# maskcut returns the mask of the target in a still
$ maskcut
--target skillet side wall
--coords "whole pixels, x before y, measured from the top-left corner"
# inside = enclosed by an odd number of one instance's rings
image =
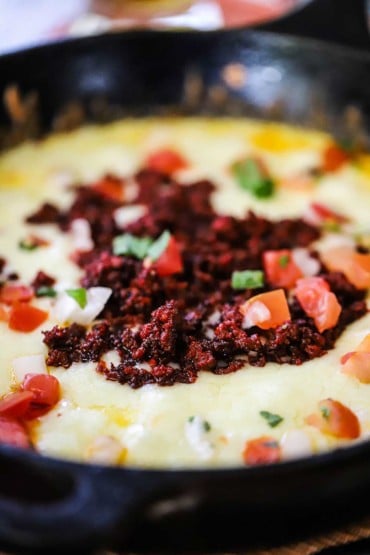
[[[51,549],[93,545],[123,546],[133,549],[167,551],[230,549],[261,542],[277,544],[300,531],[326,526],[345,517],[347,511],[342,502],[350,497],[361,513],[370,490],[370,445],[366,444],[343,451],[275,467],[221,471],[175,472],[99,468],[60,462],[0,447],[0,541],[9,546]],[[368,132],[370,119],[370,55],[310,41],[257,32],[236,31],[230,33],[220,32],[203,35],[194,33],[178,34],[146,32],[104,36],[62,43],[18,53],[0,58],[0,92],[11,83],[18,83],[23,94],[35,90],[39,96],[42,131],[51,129],[56,115],[71,101],[82,101],[88,115],[93,119],[97,98],[104,98],[110,107],[99,119],[109,119],[115,116],[172,113],[238,114],[278,119],[316,127],[323,126],[339,134],[348,132],[348,121],[343,116],[348,106],[354,106],[363,113],[363,129]],[[227,63],[244,63],[247,69],[246,85],[237,90],[228,89],[222,81],[222,69]],[[266,68],[275,69],[275,79],[266,79]],[[8,124],[6,114],[1,111],[0,122]],[[36,479],[42,486],[39,491],[31,485]]]

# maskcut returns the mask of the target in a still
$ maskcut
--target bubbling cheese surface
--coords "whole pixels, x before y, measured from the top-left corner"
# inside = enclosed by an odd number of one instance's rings
[[[301,217],[313,200],[327,205],[352,219],[359,231],[370,231],[370,159],[364,155],[357,163],[322,177],[314,189],[279,188],[271,199],[258,200],[237,186],[229,171],[231,162],[251,154],[261,156],[274,177],[279,180],[317,166],[320,159],[320,153],[329,140],[325,134],[278,125],[245,120],[188,118],[166,120],[161,119],[127,120],[101,127],[88,126],[76,131],[51,137],[38,143],[27,143],[1,155],[0,164],[0,254],[23,283],[29,283],[40,268],[55,277],[59,289],[78,288],[81,271],[69,258],[75,247],[70,233],[63,233],[54,225],[28,225],[24,219],[46,201],[61,207],[69,206],[73,197],[68,184],[93,182],[108,173],[124,177],[134,174],[150,151],[169,145],[182,153],[191,167],[178,173],[179,181],[207,177],[216,183],[217,190],[213,197],[214,208],[221,214],[243,216],[248,209],[274,220],[285,217]],[[355,348],[370,331],[370,314],[347,327],[334,348],[322,357],[297,366],[269,363],[263,369],[249,366],[229,375],[215,375],[210,372],[200,372],[195,383],[163,387],[148,385],[136,390],[107,380],[95,371],[95,363],[74,364],[69,370],[50,368],[61,384],[62,398],[53,410],[32,424],[32,439],[39,453],[73,460],[88,461],[96,437],[110,436],[120,442],[126,451],[120,464],[144,467],[220,467],[241,465],[243,446],[251,438],[268,435],[284,443],[292,432],[302,429],[307,440],[302,452],[315,453],[349,443],[323,434],[305,423],[305,417],[316,410],[318,401],[329,397],[341,401],[359,417],[362,441],[370,434],[370,386],[340,372],[340,357]],[[57,323],[51,315],[46,323],[32,333],[17,333],[0,321],[0,395],[7,394],[14,380],[12,362],[15,357],[46,353],[41,330],[49,329]],[[32,232],[49,241],[48,246],[32,251],[20,250],[17,244]],[[263,410],[282,416],[283,421],[273,429],[260,414]],[[35,306],[49,310],[53,300],[46,298],[35,300]]]

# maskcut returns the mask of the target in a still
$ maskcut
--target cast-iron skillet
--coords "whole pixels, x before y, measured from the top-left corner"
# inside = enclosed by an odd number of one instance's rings
[[[10,549],[42,549],[48,553],[68,550],[79,554],[84,549],[102,546],[155,552],[197,550],[231,550],[264,544],[275,545],[352,518],[366,511],[370,487],[370,442],[307,459],[265,467],[191,471],[158,471],[103,467],[65,462],[5,447],[0,447],[0,540],[2,547]],[[0,59],[0,90],[11,83],[18,83],[22,92],[38,91],[40,101],[42,125],[49,129],[54,116],[70,101],[82,100],[88,114],[107,118],[120,112],[134,114],[180,112],[255,114],[270,117],[272,113],[286,120],[312,124],[319,121],[336,130],[343,130],[342,115],[350,105],[362,111],[368,129],[370,110],[370,53],[310,40],[257,31],[235,30],[231,32],[197,33],[134,32],[64,42],[6,56]],[[312,27],[309,17],[320,7],[335,8],[330,14],[334,22],[348,19],[348,27],[357,46],[367,46],[364,21],[354,29],[353,24],[364,6],[359,0],[319,0],[304,9],[306,16],[298,25]],[[239,90],[228,89],[222,81],[222,70],[227,63],[241,62],[247,69],[247,83]],[[105,97],[114,110],[97,109],[97,97]],[[279,21],[284,31],[289,31],[289,18]],[[297,13],[291,19],[297,24]]]

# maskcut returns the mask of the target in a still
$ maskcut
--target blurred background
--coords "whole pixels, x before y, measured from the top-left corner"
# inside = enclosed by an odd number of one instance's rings
[[[10,52],[19,48],[69,36],[79,36],[126,28],[145,27],[168,28],[191,28],[201,30],[210,30],[219,28],[248,25],[273,19],[306,3],[308,0],[65,0],[61,1],[49,0],[0,0],[0,53]]]

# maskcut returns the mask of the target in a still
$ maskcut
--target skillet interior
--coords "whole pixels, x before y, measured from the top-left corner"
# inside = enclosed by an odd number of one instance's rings
[[[279,543],[304,532],[330,525],[347,516],[349,497],[351,501],[351,517],[364,510],[370,487],[370,444],[366,444],[305,460],[270,467],[221,471],[149,471],[96,467],[56,461],[2,447],[0,453],[0,540],[7,546],[66,550],[66,546],[104,545],[151,551],[228,550],[256,543]],[[370,121],[370,55],[320,43],[270,34],[238,31],[231,33],[196,34],[134,33],[98,37],[57,44],[0,58],[0,91],[11,83],[18,83],[23,94],[35,90],[39,95],[40,121],[39,133],[61,123],[54,118],[70,101],[80,101],[88,118],[106,120],[126,114],[171,113],[239,114],[278,119],[328,129],[337,134],[368,131]],[[222,67],[234,62],[245,64],[248,78],[243,88],[235,90],[226,87],[222,80]],[[350,105],[362,114],[362,122],[354,121]],[[273,80],[266,79],[266,67],[278,70]],[[6,124],[6,115],[3,111],[0,118]]]

